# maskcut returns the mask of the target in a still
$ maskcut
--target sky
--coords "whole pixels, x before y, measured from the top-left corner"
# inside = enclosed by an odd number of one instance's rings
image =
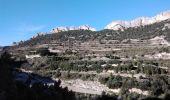
[[[148,17],[157,15],[158,14],[165,11],[170,10],[170,0],[0,0],[0,44],[1,46],[10,45],[14,42],[18,42],[21,40],[26,40],[30,38],[39,32],[48,32],[53,28],[59,26],[72,26],[89,25],[97,29],[97,30],[101,30],[108,24],[115,20],[132,20],[135,18],[143,16],[148,16]]]

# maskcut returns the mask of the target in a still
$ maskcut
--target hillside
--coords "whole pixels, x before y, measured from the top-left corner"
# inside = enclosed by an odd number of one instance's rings
[[[145,40],[153,38],[157,36],[161,36],[164,35],[166,40],[170,41],[170,20],[167,20],[160,22],[149,25],[137,27],[138,28],[128,28],[123,31],[119,30],[118,31],[112,30],[103,30],[99,31],[81,30],[74,30],[62,32],[55,33],[42,35],[37,35],[39,36],[29,39],[30,40],[20,42],[18,46],[31,46],[35,45],[42,44],[50,43],[55,41],[56,42],[62,42],[70,40],[85,42],[85,41],[94,40],[98,41],[105,40],[117,40],[121,41],[125,39],[134,39]]]

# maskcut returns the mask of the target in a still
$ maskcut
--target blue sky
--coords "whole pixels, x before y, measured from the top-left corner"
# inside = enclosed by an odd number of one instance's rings
[[[114,20],[131,20],[137,17],[144,16],[153,16],[160,13],[161,12],[165,11],[170,10],[170,0],[0,0],[0,45],[9,45],[13,42],[15,41],[16,42],[22,40],[26,40],[37,33],[38,32],[47,32],[51,30],[53,28],[57,26],[77,26],[85,24],[87,24],[99,30],[103,29],[105,26]]]

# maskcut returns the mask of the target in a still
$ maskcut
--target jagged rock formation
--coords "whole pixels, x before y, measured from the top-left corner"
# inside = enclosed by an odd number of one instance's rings
[[[152,24],[158,22],[160,22],[166,20],[170,18],[170,11],[166,11],[168,12],[164,12],[157,15],[153,17],[140,17],[131,21],[114,21],[106,26],[105,29],[117,30],[121,29],[119,30],[123,30],[130,27],[135,27],[147,25]]]
[[[62,27],[57,27],[51,30],[53,31],[50,32],[54,33],[63,32],[64,31],[77,30],[87,30],[96,31],[96,29],[92,27],[91,27],[88,25],[82,25],[78,27],[70,26],[72,27],[66,27],[60,26]]]

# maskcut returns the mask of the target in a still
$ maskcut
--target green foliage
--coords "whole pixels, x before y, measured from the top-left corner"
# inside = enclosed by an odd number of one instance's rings
[[[37,51],[37,53],[41,55],[41,56],[45,56],[49,54],[49,52],[48,48],[39,48]]]
[[[4,90],[4,91],[9,89],[13,87],[12,82],[13,84],[13,75],[11,71],[13,68],[12,67],[14,66],[14,62],[12,61],[11,56],[8,52],[4,52],[0,57],[0,90]]]
[[[109,78],[107,77],[99,77],[98,81],[102,84],[106,84]]]
[[[159,52],[161,53],[162,52],[170,53],[170,48],[168,47],[164,47],[160,48]]]
[[[111,75],[108,80],[106,84],[108,87],[113,89],[116,88],[120,88],[122,85],[122,77],[120,76],[113,76]]]

